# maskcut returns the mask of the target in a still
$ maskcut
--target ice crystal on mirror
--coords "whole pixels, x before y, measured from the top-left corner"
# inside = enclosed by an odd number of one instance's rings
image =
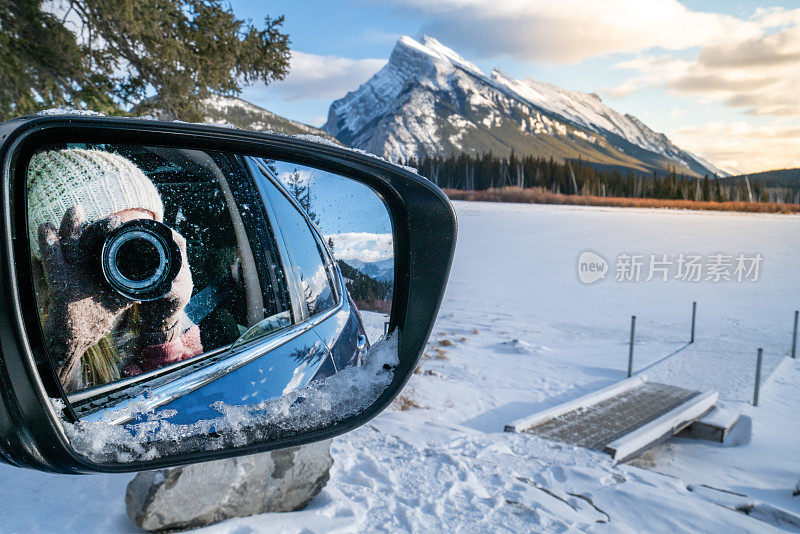
[[[398,351],[398,336],[394,334],[381,339],[370,348],[361,367],[348,367],[329,377],[315,382],[277,398],[252,405],[233,405],[215,401],[211,406],[220,416],[190,424],[174,424],[168,420],[178,413],[173,410],[156,413],[154,407],[142,413],[136,405],[126,407],[123,415],[135,417],[138,422],[123,425],[111,424],[104,421],[85,421],[69,422],[62,418],[61,423],[73,449],[81,455],[97,462],[129,462],[157,459],[165,453],[173,454],[201,450],[216,450],[233,446],[244,446],[311,430],[323,428],[361,412],[370,406],[391,383],[394,368],[399,364]],[[63,400],[50,399],[56,413],[63,413],[64,407]]]
[[[106,115],[102,113],[90,110],[84,110],[65,107],[60,108],[52,108],[39,111],[34,115],[41,116],[64,116],[68,115],[77,116],[94,116],[101,117]]]

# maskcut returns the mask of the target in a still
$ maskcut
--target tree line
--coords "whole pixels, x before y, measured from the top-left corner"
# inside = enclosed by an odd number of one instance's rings
[[[730,201],[796,203],[800,202],[800,187],[769,187],[760,181],[733,181],[713,175],[700,178],[678,174],[675,168],[660,174],[654,170],[651,174],[638,173],[631,169],[623,170],[617,167],[605,168],[579,159],[562,161],[539,156],[518,156],[512,151],[508,157],[495,155],[491,151],[480,155],[461,154],[448,156],[425,156],[422,160],[411,159],[400,163],[418,169],[420,173],[444,189],[477,191],[502,187],[541,188],[557,194],[608,197],[668,199],[721,202]]]
[[[374,311],[382,313],[389,313],[391,308],[391,304],[393,285],[391,281],[378,280],[365,274],[353,267],[343,260],[337,260],[349,294],[360,311]]]

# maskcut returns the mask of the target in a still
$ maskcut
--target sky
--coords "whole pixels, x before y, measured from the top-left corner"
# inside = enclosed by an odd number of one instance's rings
[[[314,168],[281,161],[272,160],[278,179],[288,186],[292,175],[297,174],[300,184],[309,187],[310,197],[310,208],[316,214],[315,221],[322,233],[333,247],[332,251],[335,258],[347,261],[358,260],[369,263],[384,261],[393,257],[393,229],[389,212],[380,197],[368,186],[337,174]],[[350,206],[348,210],[341,210],[342,205]]]
[[[324,235],[351,233],[392,234],[392,226],[389,212],[378,195],[368,186],[337,174],[306,166],[280,161],[272,160],[277,176],[282,182],[288,185],[290,176],[296,172],[299,176],[299,184],[309,186],[311,208],[317,215],[318,226]],[[340,207],[347,204],[351,208],[345,213]]]
[[[242,97],[281,115],[317,126],[324,124],[330,104],[367,80],[385,64],[398,37],[431,35],[489,73],[496,66],[519,79],[530,77],[573,90],[598,93],[606,104],[620,112],[634,114],[654,130],[666,133],[676,144],[731,172],[748,172],[800,166],[800,6],[799,0],[770,2],[707,0],[560,0],[422,0],[284,1],[230,0],[236,15],[261,25],[264,17],[284,15],[293,53],[290,73],[282,82],[246,87]]]

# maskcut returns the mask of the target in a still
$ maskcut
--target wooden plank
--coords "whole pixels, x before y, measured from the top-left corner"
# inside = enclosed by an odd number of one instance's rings
[[[563,415],[570,412],[598,403],[610,398],[618,395],[626,391],[639,386],[647,381],[646,375],[640,375],[612,385],[608,387],[534,414],[525,418],[519,419],[505,426],[503,431],[510,432],[522,432],[530,429],[547,421]]]
[[[686,402],[628,434],[617,439],[607,445],[604,450],[613,457],[616,463],[626,461],[640,454],[649,448],[664,441],[713,409],[718,399],[718,393],[714,391],[708,391],[698,395]]]
[[[605,449],[607,444],[631,432],[683,404],[698,394],[697,392],[665,384],[644,382],[635,387],[596,403],[574,410],[530,428],[525,431],[543,438],[601,451]]]

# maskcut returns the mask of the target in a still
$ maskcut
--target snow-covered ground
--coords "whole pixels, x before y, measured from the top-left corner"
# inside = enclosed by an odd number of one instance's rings
[[[614,532],[671,531],[775,532],[781,510],[800,515],[800,497],[791,494],[800,477],[800,364],[785,357],[790,347],[793,312],[800,304],[800,249],[793,244],[800,229],[800,217],[767,215],[498,204],[456,203],[461,229],[449,288],[423,363],[394,407],[358,430],[334,440],[331,482],[304,512],[269,514],[224,522],[201,532],[456,531],[539,531],[598,530]],[[700,389],[716,389],[727,407],[743,411],[742,422],[726,445],[676,439],[647,453],[633,465],[614,466],[607,455],[501,431],[505,423],[610,385],[626,376],[630,315],[638,316],[634,370],[645,370],[648,378]],[[1,467],[0,500],[4,504],[0,528],[3,532],[132,530],[124,511],[124,488],[133,475],[58,476]],[[620,253],[633,255],[726,254],[762,255],[758,282],[614,281],[615,267]],[[577,257],[585,250],[595,251],[611,264],[606,279],[587,286],[577,279]],[[759,408],[749,407],[757,347],[764,347],[764,380]],[[698,301],[697,343],[687,346],[692,300]],[[722,506],[752,506],[750,516]]]

